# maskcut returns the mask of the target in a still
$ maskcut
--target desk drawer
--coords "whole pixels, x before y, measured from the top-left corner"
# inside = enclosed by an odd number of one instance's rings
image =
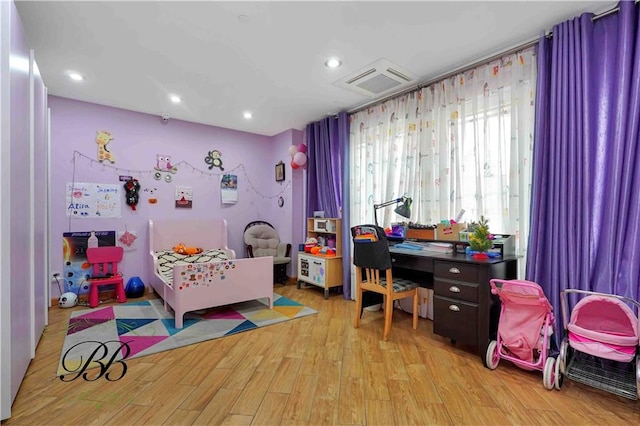
[[[415,255],[415,256],[393,253],[391,253],[392,268],[399,268],[408,269],[426,272],[433,272],[433,261],[427,257]]]
[[[434,277],[461,281],[472,282],[477,282],[479,273],[478,266],[471,264],[454,262],[440,261],[434,261]]]
[[[447,281],[443,281],[436,278],[434,281],[434,294],[445,297],[471,302],[478,302],[479,298],[478,293],[479,284],[475,283],[468,283]]]
[[[434,296],[434,312],[433,333],[447,337],[458,342],[473,345],[477,344],[478,305],[473,303],[464,302],[457,300],[438,296]]]

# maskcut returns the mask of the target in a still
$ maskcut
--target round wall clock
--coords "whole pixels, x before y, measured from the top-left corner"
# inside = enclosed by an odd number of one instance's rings
[[[283,207],[284,205],[284,199],[281,195],[279,198],[278,196],[278,205],[279,207]]]

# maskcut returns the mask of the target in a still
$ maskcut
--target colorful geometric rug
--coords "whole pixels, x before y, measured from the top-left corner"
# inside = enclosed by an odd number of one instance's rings
[[[104,370],[118,361],[139,357],[274,324],[318,313],[312,309],[292,300],[274,293],[273,310],[259,300],[255,300],[221,307],[211,308],[185,314],[182,329],[175,329],[173,312],[166,312],[160,299],[147,300],[73,312],[70,317],[66,335],[57,371],[58,376],[73,374],[77,376],[91,368],[100,367]]]

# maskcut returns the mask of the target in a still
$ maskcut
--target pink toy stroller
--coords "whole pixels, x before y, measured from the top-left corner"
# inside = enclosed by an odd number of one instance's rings
[[[509,280],[491,279],[490,283],[492,293],[498,295],[501,301],[501,309],[498,328],[497,341],[491,341],[488,347],[486,355],[486,365],[491,369],[495,369],[501,359],[505,359],[526,370],[536,370],[543,371],[543,383],[546,389],[553,389],[556,384],[556,359],[549,356],[549,344],[555,321],[552,307],[545,296],[543,290],[537,283],[523,280]]]
[[[562,308],[565,327],[565,336],[561,344],[558,362],[560,375],[564,375],[571,379],[630,399],[638,399],[640,395],[639,327],[638,318],[629,306],[635,306],[637,311],[640,307],[640,303],[621,296],[569,289],[562,292]],[[567,310],[567,297],[573,293],[582,296],[572,311],[569,320]]]

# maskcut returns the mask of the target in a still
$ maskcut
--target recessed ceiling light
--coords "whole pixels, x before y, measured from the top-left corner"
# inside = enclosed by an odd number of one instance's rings
[[[80,81],[84,80],[84,78],[81,74],[74,72],[69,72],[68,74],[69,78],[70,78],[75,81]]]
[[[247,23],[249,20],[249,16],[242,14],[240,15],[238,15],[237,20],[242,23]]]
[[[340,66],[341,66],[342,62],[337,58],[330,58],[325,62],[325,66],[329,68],[336,68]]]
[[[172,102],[176,104],[181,103],[181,98],[179,96],[175,95],[170,95],[169,97]]]
[[[250,111],[247,111],[243,113],[243,117],[246,119],[250,119],[254,116],[253,115]]]

